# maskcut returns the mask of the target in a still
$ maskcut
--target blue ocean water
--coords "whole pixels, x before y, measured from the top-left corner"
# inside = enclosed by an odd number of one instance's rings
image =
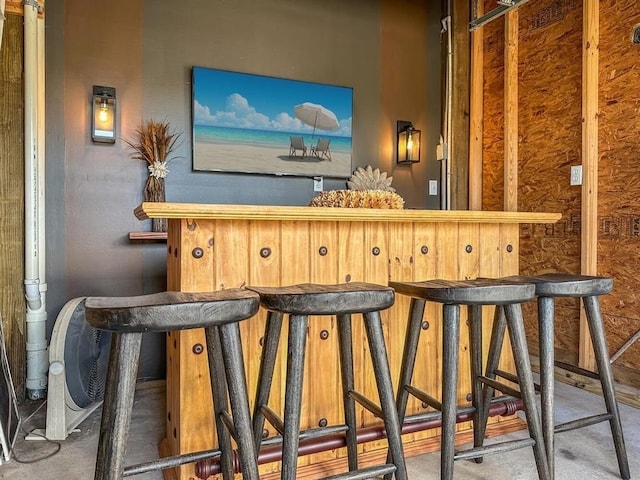
[[[328,135],[326,131],[316,131],[312,138],[311,133],[270,131],[212,126],[195,125],[194,132],[194,142],[240,145],[247,145],[280,148],[290,146],[290,136],[302,136],[306,146],[311,146],[316,144],[319,138],[327,138],[331,140],[330,147],[333,152],[339,152],[350,153],[352,145],[351,137],[344,137]]]

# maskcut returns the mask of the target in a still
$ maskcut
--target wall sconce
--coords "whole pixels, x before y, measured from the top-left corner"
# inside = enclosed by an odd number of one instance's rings
[[[116,137],[116,97],[115,88],[99,86],[93,86],[92,105],[92,125],[91,134],[93,142],[106,143],[115,143]]]
[[[397,121],[397,164],[409,164],[418,163],[420,160],[420,153],[421,131],[414,128],[412,123],[407,121]]]

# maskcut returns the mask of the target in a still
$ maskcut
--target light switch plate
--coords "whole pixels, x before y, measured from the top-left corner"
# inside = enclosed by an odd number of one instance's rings
[[[429,194],[430,196],[434,196],[438,194],[438,181],[436,180],[431,180],[433,179],[429,180]]]
[[[323,190],[323,179],[322,175],[317,177],[313,177],[313,182],[314,192],[322,192]]]

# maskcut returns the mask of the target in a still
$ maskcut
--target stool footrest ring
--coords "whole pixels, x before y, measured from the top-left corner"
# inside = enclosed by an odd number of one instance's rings
[[[485,446],[473,448],[459,452],[454,455],[454,460],[479,458],[489,454],[500,453],[533,446],[536,442],[531,438],[526,438],[526,439],[507,441]]]
[[[489,378],[485,376],[478,376],[478,380],[484,384],[489,386],[501,392],[513,397],[518,398],[522,398],[520,391],[498,381]]]
[[[280,435],[284,435],[284,424],[282,420],[272,409],[265,405],[263,405],[260,409],[265,418],[276,430]]]
[[[156,460],[133,465],[125,467],[123,477],[131,476],[154,471],[177,467],[186,464],[204,460],[216,458],[221,456],[221,451],[216,449],[217,450],[209,450],[178,455],[166,457]]]
[[[607,421],[611,420],[613,418],[613,414],[609,413],[605,413],[596,415],[585,417],[564,423],[556,425],[554,429],[554,433],[560,433],[601,423]]]
[[[393,473],[397,470],[394,464],[386,464],[379,466],[365,468],[347,473],[340,474],[324,478],[324,480],[365,480]]]
[[[436,399],[425,392],[419,389],[412,385],[407,385],[403,388],[410,394],[419,400],[438,411],[442,411],[442,406],[441,402]]]
[[[356,391],[350,391],[348,395],[359,404],[378,418],[383,419],[383,413],[381,408],[373,402],[363,395]]]

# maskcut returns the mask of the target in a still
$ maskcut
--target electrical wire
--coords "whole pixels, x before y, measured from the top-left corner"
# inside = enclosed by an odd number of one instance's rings
[[[20,424],[20,429],[25,435],[28,434],[38,436],[45,440],[56,447],[54,451],[40,457],[28,460],[21,459],[17,455],[13,445],[11,442],[10,449],[11,455],[16,462],[22,464],[33,464],[50,458],[57,454],[61,449],[61,444],[62,443],[50,440],[43,435],[33,432],[28,432],[23,426],[48,402],[45,400]],[[12,402],[10,397],[9,401],[10,407]],[[11,417],[10,415],[9,421],[10,423]]]
[[[5,340],[1,316],[0,319],[0,361],[3,372],[3,377],[0,381],[5,381],[7,384],[8,410],[6,431],[10,437],[12,429],[12,421],[14,417],[13,412],[18,420],[18,430],[21,430],[25,435],[29,433],[24,429],[24,425],[47,403],[45,399],[24,421],[20,422],[20,415],[17,406],[16,399],[5,347]],[[61,443],[49,440],[46,436],[34,433],[34,435],[40,436],[48,442],[56,446],[54,451],[41,457],[28,460],[20,459],[16,453],[14,447],[14,442],[15,438],[6,438],[9,450],[9,458],[13,458],[17,463],[26,464],[35,463],[50,458],[56,454],[61,450]]]

